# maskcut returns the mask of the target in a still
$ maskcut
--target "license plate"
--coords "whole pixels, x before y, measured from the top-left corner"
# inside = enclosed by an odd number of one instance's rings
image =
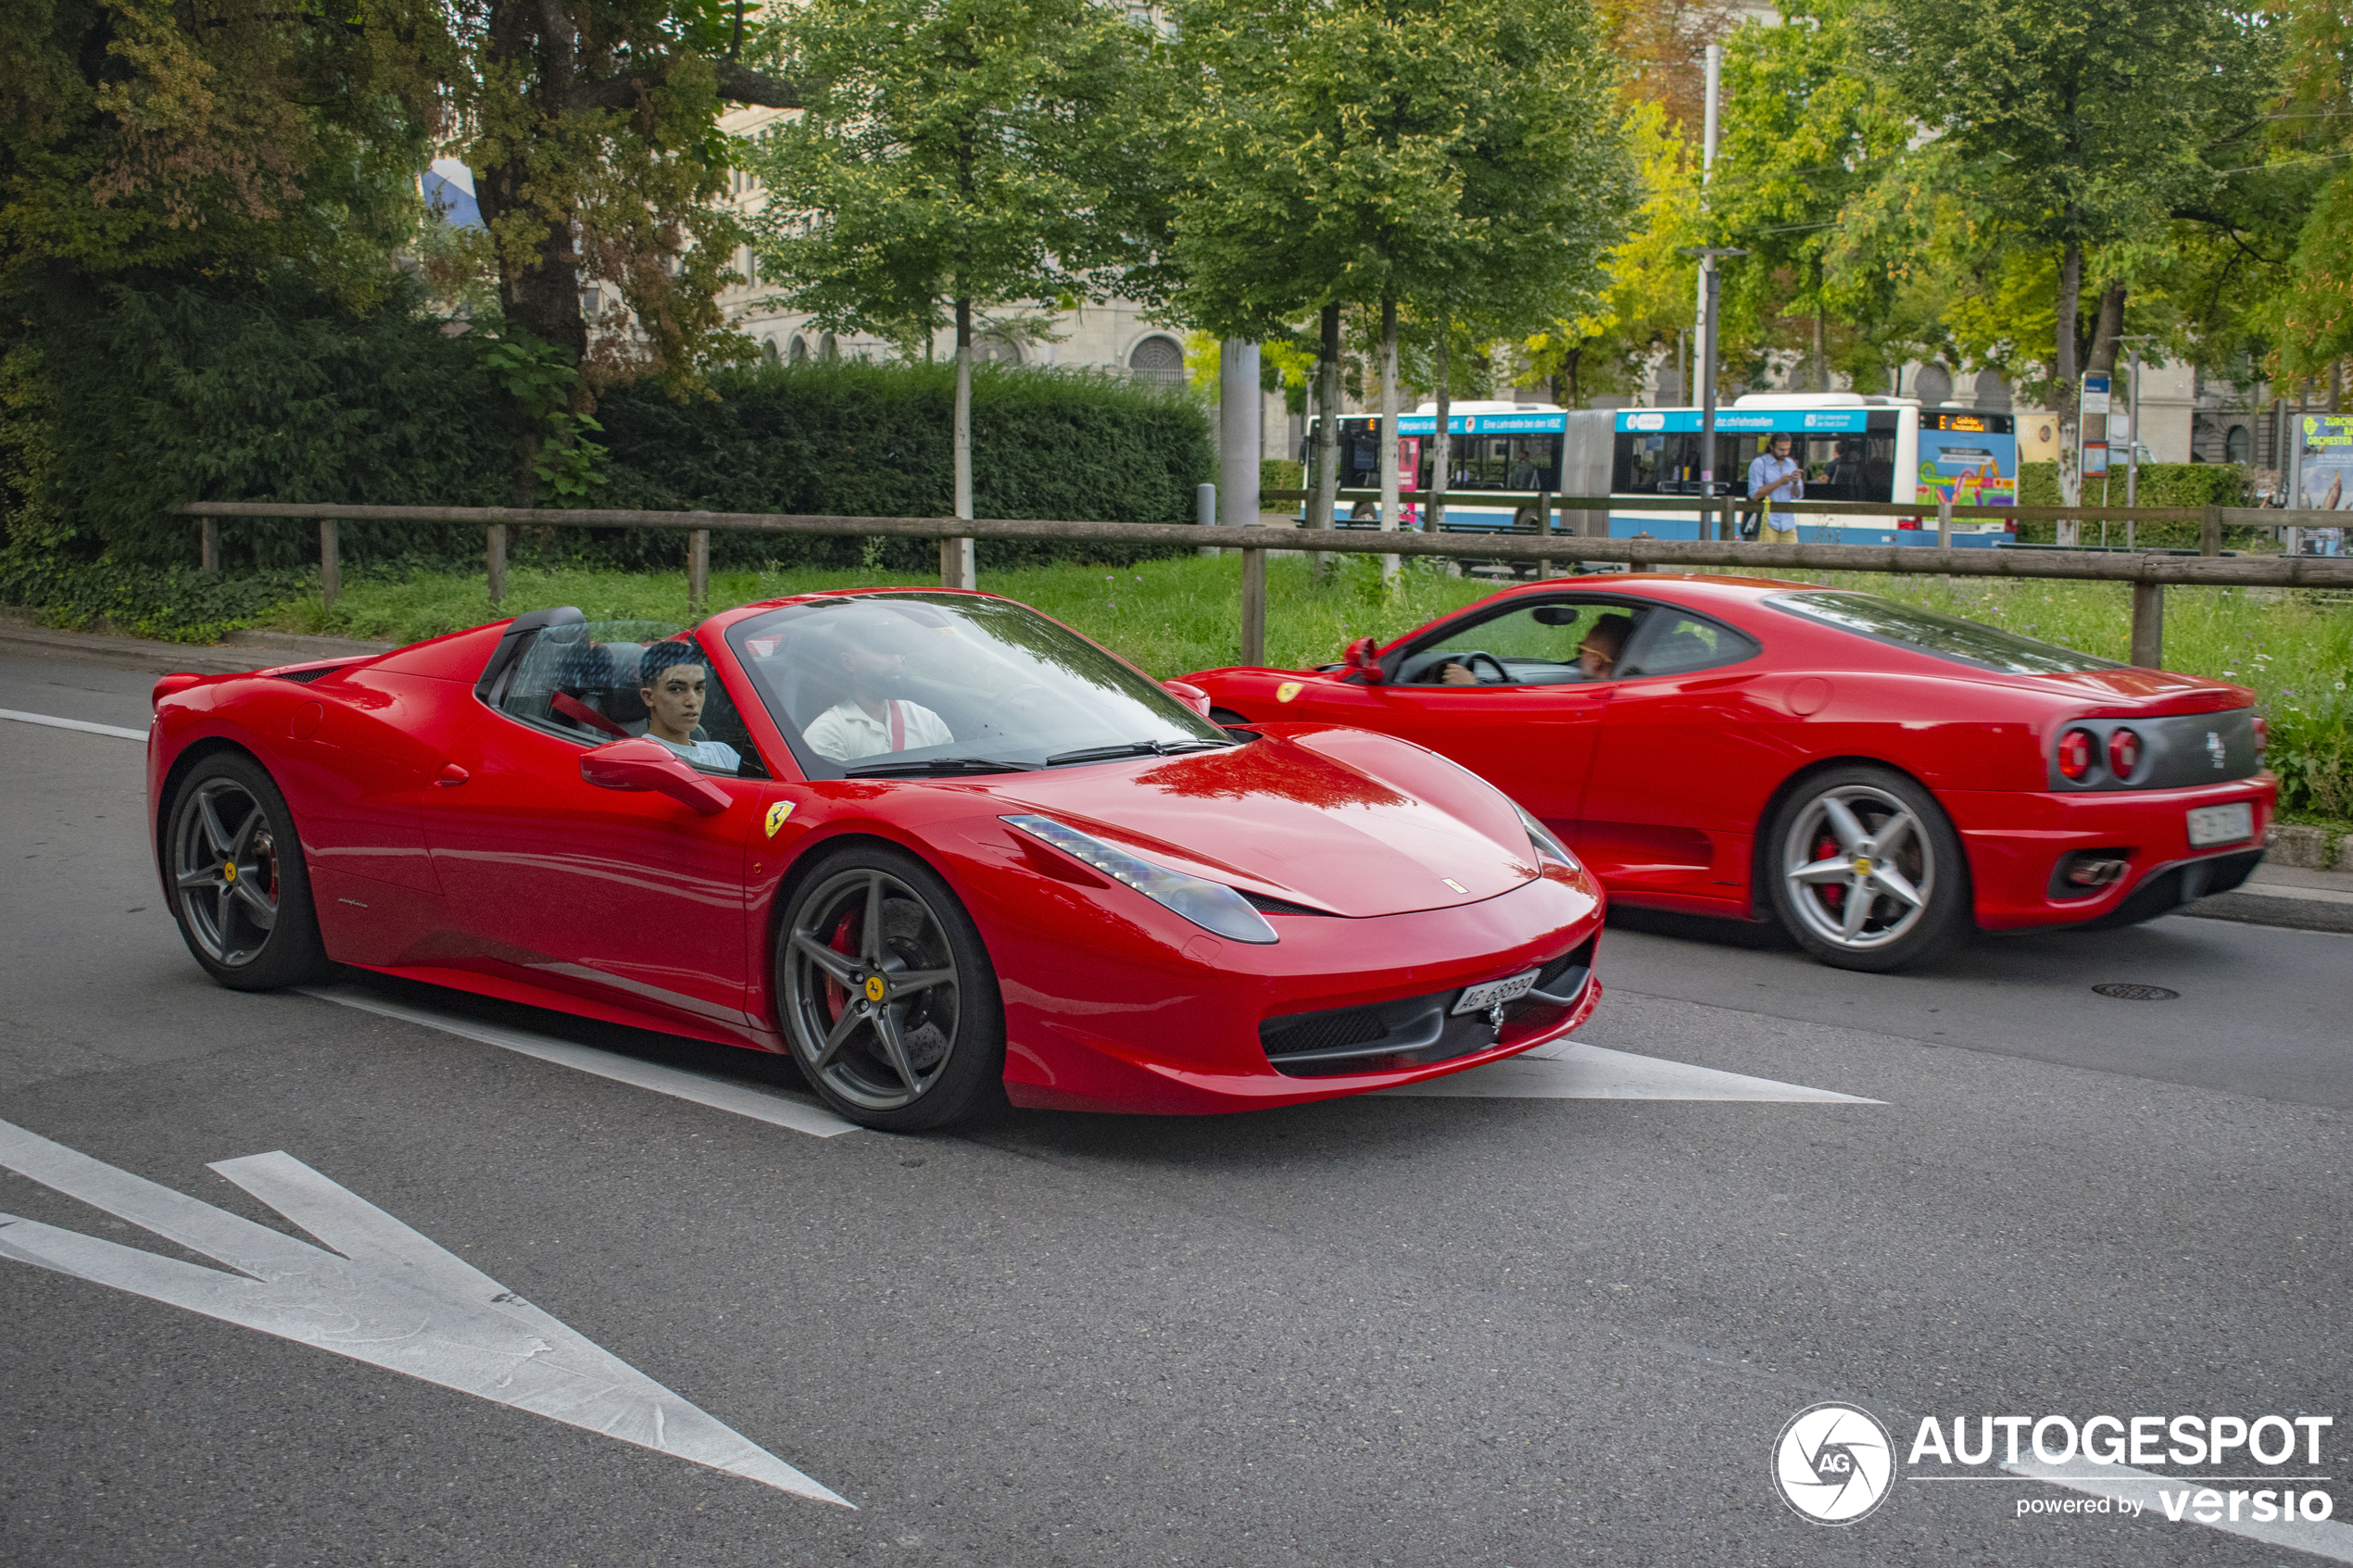
[[[2251,804],[2243,803],[2192,809],[2187,813],[2187,837],[2191,847],[2202,847],[2243,841],[2252,836],[2253,823]]]
[[[1452,1010],[1456,1015],[1489,1010],[1497,1005],[1522,997],[1534,987],[1540,973],[1539,970],[1532,969],[1518,975],[1466,988]]]

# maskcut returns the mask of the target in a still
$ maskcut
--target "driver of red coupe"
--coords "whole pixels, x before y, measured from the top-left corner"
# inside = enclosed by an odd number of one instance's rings
[[[1610,679],[1634,623],[1627,615],[1606,615],[1600,618],[1580,641],[1578,649],[1578,661],[1582,680],[1592,683]],[[1437,676],[1438,683],[1452,685],[1473,685],[1481,684],[1475,673],[1461,661],[1450,659],[1443,664]]]
[[[803,736],[813,750],[835,761],[846,762],[887,753],[951,745],[955,738],[946,723],[927,707],[889,695],[903,680],[904,654],[878,639],[888,632],[879,624],[860,621],[838,627],[829,646],[817,657],[848,695],[806,727]]]

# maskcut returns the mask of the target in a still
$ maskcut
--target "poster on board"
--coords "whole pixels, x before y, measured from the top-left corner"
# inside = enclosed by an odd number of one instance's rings
[[[2291,508],[2353,513],[2353,415],[2302,414],[2296,417],[2298,431],[2296,493],[2288,501]],[[2300,531],[2303,553],[2332,555],[2344,553],[2344,528],[2309,528]]]

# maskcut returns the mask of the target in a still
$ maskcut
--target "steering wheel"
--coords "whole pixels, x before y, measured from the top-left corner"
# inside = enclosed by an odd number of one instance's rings
[[[1442,670],[1447,662],[1460,664],[1480,684],[1511,684],[1512,677],[1501,661],[1487,651],[1474,651],[1452,653],[1440,662],[1438,668]],[[1492,672],[1491,677],[1481,672],[1481,665]]]

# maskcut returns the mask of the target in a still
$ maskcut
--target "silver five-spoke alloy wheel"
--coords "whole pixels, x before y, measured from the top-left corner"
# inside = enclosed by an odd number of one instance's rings
[[[1892,947],[1909,935],[1932,908],[1939,871],[1936,847],[1910,806],[1889,791],[1865,784],[1843,784],[1815,795],[1799,808],[1780,843],[1782,876],[1789,907],[1815,938],[1838,949],[1862,954]]]
[[[204,955],[227,969],[244,968],[259,957],[279,922],[283,883],[278,848],[267,809],[241,782],[216,776],[200,783],[183,804],[176,825],[172,868],[175,891],[187,932]]]
[[[885,1113],[912,1106],[947,1074],[957,1047],[965,988],[948,931],[924,893],[893,872],[870,865],[832,873],[797,902],[783,957],[784,1022],[804,1070],[833,1096],[862,1110]]]

